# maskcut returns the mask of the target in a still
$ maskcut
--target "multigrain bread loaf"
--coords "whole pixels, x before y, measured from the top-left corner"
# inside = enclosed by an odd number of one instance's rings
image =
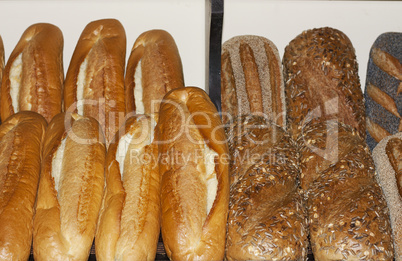
[[[115,136],[116,141],[111,144],[108,150],[105,169],[106,183],[105,192],[100,213],[95,241],[97,260],[154,260],[156,253],[160,230],[160,181],[158,169],[158,147],[154,140],[154,125],[152,117],[144,115],[136,115],[127,120],[119,133]]]
[[[175,89],[166,94],[161,104],[159,121],[156,129],[159,146],[159,163],[161,183],[162,235],[166,253],[171,260],[220,260],[224,258],[229,193],[228,160],[228,149],[222,123],[216,109],[206,93],[201,89],[193,87]]]
[[[159,110],[161,100],[166,93],[173,89],[177,88],[184,87],[183,71],[180,56],[175,42],[172,36],[167,32],[163,30],[151,30],[141,34],[137,39],[132,48],[130,56],[127,65],[125,79],[126,93],[126,113],[131,114],[135,112],[137,114],[157,114]]]
[[[41,149],[41,144],[47,124],[45,118],[34,112],[19,112],[9,117],[0,127],[0,260],[28,260],[30,252],[32,240],[32,221],[34,213],[34,205],[36,197],[40,171]]]
[[[357,129],[361,136],[365,137],[366,128],[365,121],[365,109],[358,74],[358,66],[353,46],[347,36],[338,30],[329,27],[305,31],[290,42],[285,51],[283,60],[286,89],[287,118],[289,129],[294,137],[299,135],[302,131],[304,124],[312,118],[319,118],[323,121],[330,119],[336,119]]]
[[[1,99],[0,116],[3,121],[11,115],[20,111],[34,111],[39,113],[49,122],[54,116],[62,111],[62,90],[64,77],[63,64],[63,36],[61,30],[52,24],[40,23],[32,25],[26,29],[18,43],[12,52],[7,62],[3,75],[0,95]]]
[[[302,177],[309,177],[310,184],[304,183],[307,197],[307,204],[309,220],[310,240],[315,260],[393,260],[393,253],[392,236],[387,205],[382,192],[374,177],[375,168],[370,151],[364,139],[351,127],[335,121],[326,121],[307,125],[298,140],[301,154],[300,158]]]
[[[124,29],[121,23],[114,19],[104,19],[91,22],[86,26],[81,35],[73,54],[66,76],[64,90],[64,111],[75,112],[81,115],[93,117],[99,122],[105,135],[107,144],[112,140],[119,127],[124,121],[125,110],[124,91],[124,77],[126,46],[126,37]]]
[[[402,260],[402,197],[402,169],[401,165],[402,147],[402,132],[386,137],[380,141],[373,151],[373,157],[376,168],[376,177],[383,191],[389,207],[391,223],[393,234],[395,253],[395,260],[399,261]]]
[[[367,143],[372,151],[379,141],[387,136],[395,134],[402,131],[402,120],[401,116],[402,110],[402,100],[400,97],[402,90],[402,33],[384,33],[377,38],[371,49],[368,63],[365,90],[365,102],[367,118]]]
[[[289,130],[297,141],[300,154],[301,187],[307,201],[311,245],[315,259],[320,260],[393,260],[393,249],[388,210],[383,194],[374,177],[374,164],[369,150],[365,142],[365,113],[363,103],[363,96],[360,88],[354,49],[348,38],[338,30],[330,28],[320,28],[306,31],[291,41],[284,54],[284,73],[286,80],[285,92],[288,109]]]
[[[284,88],[281,63],[276,46],[270,41],[263,37],[251,35],[243,35],[234,37],[225,42],[222,47],[221,66],[221,89],[222,117],[224,123],[228,123],[239,115],[255,114],[264,115],[280,126],[286,127],[286,116]]]
[[[104,186],[105,140],[102,131],[97,121],[93,118],[81,116],[77,114],[62,113],[55,116],[48,126],[42,147],[42,155],[41,174],[35,211],[33,238],[33,253],[35,260],[88,260],[89,254],[95,234],[96,224],[101,203]]]
[[[295,143],[283,129],[260,116],[245,115],[235,120],[228,128],[228,140],[231,158],[230,165],[230,176],[231,180],[228,223],[227,228],[226,259],[231,260],[306,260],[308,243],[307,238],[307,217],[305,208],[302,201],[302,196],[298,193],[299,175],[298,156]]]

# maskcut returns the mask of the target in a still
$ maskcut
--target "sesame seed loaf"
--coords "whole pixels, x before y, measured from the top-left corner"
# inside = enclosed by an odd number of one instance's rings
[[[305,31],[289,43],[285,50],[283,61],[284,68],[286,104],[287,108],[287,119],[289,130],[294,137],[299,135],[302,130],[304,124],[312,118],[318,118],[324,121],[330,119],[336,119],[357,129],[361,136],[365,138],[365,109],[358,74],[358,67],[353,46],[347,36],[340,31],[332,28],[327,27]]]
[[[228,223],[227,230],[226,259],[231,260],[307,260],[307,224],[306,213],[301,196],[298,191],[298,181],[299,177],[298,160],[295,144],[290,137],[283,129],[260,116],[247,115],[237,118],[228,128],[228,141],[231,158],[230,165],[231,180]]]
[[[329,121],[325,123],[321,122],[307,125],[297,142],[300,147],[301,156],[300,160],[301,164],[302,175],[314,174],[314,179],[306,191],[307,207],[309,222],[310,240],[315,260],[393,260],[393,253],[392,236],[387,205],[382,192],[374,177],[374,163],[369,149],[365,141],[351,127],[335,121]],[[332,162],[327,159],[330,152],[339,159],[332,158]],[[327,142],[332,139],[339,142]],[[324,148],[328,153],[323,155]]]
[[[383,191],[389,207],[391,222],[391,224],[393,231],[395,254],[395,260],[398,261],[402,260],[402,202],[400,186],[401,184],[401,170],[399,165],[395,163],[395,158],[400,165],[400,157],[402,138],[402,131],[394,135],[389,136],[380,141],[373,151],[373,157],[376,168],[376,177]]]
[[[400,93],[402,92],[402,33],[384,33],[379,36],[374,43],[371,49],[368,64],[365,91],[365,102],[367,118],[367,143],[372,151],[379,141],[385,137],[396,133],[402,131],[402,119],[400,114],[402,113],[402,101]]]
[[[290,132],[297,143],[300,155],[301,187],[306,201],[309,223],[310,240],[315,260],[393,260],[392,236],[387,205],[381,190],[374,177],[374,164],[366,140],[366,124],[364,103],[359,81],[357,64],[353,46],[347,36],[338,30],[327,27],[305,31],[289,43],[285,50],[284,59],[285,90],[287,106],[287,120]]]
[[[242,35],[231,38],[222,45],[221,68],[221,94],[223,123],[227,123],[234,119],[237,115],[257,114],[264,115],[282,127],[286,127],[286,115],[284,87],[282,68],[278,51],[275,45],[269,40],[261,36],[249,35]]]

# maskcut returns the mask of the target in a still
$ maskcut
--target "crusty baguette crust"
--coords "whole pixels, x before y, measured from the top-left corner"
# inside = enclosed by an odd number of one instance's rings
[[[388,204],[392,229],[395,252],[395,260],[398,261],[402,260],[402,199],[398,188],[400,184],[400,169],[396,170],[392,165],[391,160],[387,152],[387,148],[392,140],[398,140],[400,144],[402,140],[402,132],[387,137],[380,141],[373,151],[373,157],[376,168],[376,178],[384,192],[385,198]]]
[[[30,252],[32,240],[32,222],[40,170],[40,156],[41,144],[47,124],[45,119],[37,113],[31,112],[20,112],[8,118],[0,127],[0,236],[0,260],[28,260]]]
[[[138,115],[128,119],[115,137],[115,141],[108,148],[105,171],[106,179],[106,186],[99,218],[97,231],[95,239],[96,253],[97,260],[155,260],[156,253],[160,230],[160,181],[157,160],[157,143],[146,144],[141,155],[135,151],[136,145],[150,142],[154,127],[150,116]],[[128,146],[123,173],[119,172],[121,167],[116,159],[118,146]],[[125,138],[126,134],[133,135],[133,140],[129,143]]]
[[[141,34],[134,43],[127,65],[125,78],[126,94],[126,113],[129,114],[134,112],[142,114],[142,113],[149,114],[158,113],[161,101],[164,95],[171,90],[177,88],[184,87],[184,82],[182,65],[179,53],[175,42],[172,36],[167,32],[163,30],[151,30]],[[136,111],[137,107],[135,103],[134,91],[135,87],[135,74],[139,61],[141,61],[141,79],[143,91],[142,100],[144,104],[144,111],[140,112]]]
[[[243,35],[234,37],[225,42],[222,47],[221,84],[223,121],[226,123],[234,119],[237,115],[258,114],[264,114],[269,119],[273,121],[280,126],[286,127],[286,115],[284,86],[281,63],[278,51],[275,45],[270,41],[263,37],[251,35]]]
[[[260,116],[245,115],[236,119],[228,128],[228,140],[231,158],[230,163],[230,177],[231,181],[226,249],[226,259],[231,260],[305,260],[307,256],[307,213],[301,196],[298,191],[300,170],[299,169],[297,147],[295,143],[283,129]]]
[[[173,260],[222,260],[224,256],[226,224],[228,208],[229,184],[227,155],[228,151],[225,135],[220,118],[213,104],[206,93],[201,89],[193,87],[173,89],[164,98],[161,104],[160,113],[156,136],[159,143],[159,164],[161,179],[162,236],[168,257]],[[217,181],[217,193],[211,209],[208,215],[205,208],[206,196],[206,188],[203,184],[203,176],[197,167],[204,159],[205,154],[198,154],[206,146],[219,154],[214,158]]]
[[[8,117],[15,113],[12,103],[12,97],[10,93],[11,78],[10,71],[15,60],[22,53],[22,68],[18,102],[19,111],[23,111],[28,110],[37,112],[43,116],[49,122],[54,116],[62,111],[62,90],[64,78],[63,61],[63,36],[61,30],[52,24],[40,23],[28,27],[24,33],[8,59],[7,64],[4,71],[1,88],[1,112],[0,116],[3,121]]]
[[[125,31],[121,23],[114,19],[104,19],[91,22],[84,29],[77,44],[68,69],[64,85],[64,111],[77,112],[77,83],[81,65],[86,59],[87,65],[84,76],[83,97],[84,101],[78,101],[84,103],[83,108],[83,115],[95,118],[100,124],[105,135],[107,144],[112,140],[115,134],[124,120],[125,109],[124,92],[124,76],[126,45],[126,38]]]
[[[302,131],[304,124],[313,118],[323,121],[330,119],[336,119],[357,129],[362,137],[366,137],[365,108],[358,73],[358,66],[354,49],[348,37],[340,31],[332,28],[325,27],[306,31],[299,35],[289,43],[285,50],[283,61],[286,86],[286,103],[288,108],[287,119],[290,131],[294,137],[298,136]]]
[[[106,153],[104,136],[98,123],[95,119],[81,116],[77,114],[61,113],[55,117],[48,126],[43,144],[42,165],[34,222],[33,252],[35,260],[87,260],[95,234],[96,223],[101,203],[104,185],[104,165]],[[60,173],[53,173],[61,176],[58,180],[58,191],[55,186],[56,180],[52,173],[52,162],[56,156],[56,152],[65,138],[65,146]]]

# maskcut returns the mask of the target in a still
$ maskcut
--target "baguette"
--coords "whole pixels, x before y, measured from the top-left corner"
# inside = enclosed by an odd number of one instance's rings
[[[376,168],[376,178],[381,187],[384,192],[385,197],[388,204],[393,235],[395,252],[395,260],[398,261],[402,260],[402,212],[401,214],[402,206],[402,174],[401,162],[402,142],[402,132],[387,137],[380,141],[373,151],[373,157]]]
[[[5,62],[4,48],[3,41],[0,35],[0,89],[1,91],[1,86],[3,73]],[[1,102],[1,97],[0,100]]]
[[[284,87],[281,64],[277,48],[273,43],[264,37],[248,35],[234,37],[224,43],[222,48],[221,65],[221,98],[223,117],[224,123],[228,123],[239,115],[258,114],[263,114],[281,127],[286,127],[286,113]]]
[[[127,65],[125,78],[126,94],[126,113],[147,114],[157,114],[160,106],[160,102],[165,94],[169,91],[176,88],[184,87],[183,71],[180,56],[175,42],[171,35],[167,32],[162,30],[151,30],[141,34],[134,43]]]
[[[124,29],[120,22],[114,19],[105,19],[91,22],[86,26],[81,35],[74,52],[66,75],[64,93],[64,110],[95,118],[100,124],[105,135],[107,145],[112,140],[119,127],[124,121],[125,112],[124,91],[124,74],[126,47],[126,37]]]
[[[300,152],[301,187],[307,202],[311,247],[316,260],[393,260],[392,236],[387,205],[381,190],[374,177],[374,164],[365,140],[365,113],[363,103],[363,97],[360,87],[355,56],[353,47],[347,36],[338,30],[330,28],[320,28],[306,31],[292,40],[285,50],[284,59],[284,75],[286,75],[286,98],[288,105],[288,119],[290,131],[296,140]]]
[[[77,114],[61,113],[54,117],[48,126],[43,144],[41,173],[36,204],[36,212],[34,220],[33,241],[33,254],[35,260],[87,260],[95,234],[96,222],[101,204],[104,184],[105,141],[101,128],[95,119],[81,116]]]
[[[34,207],[39,179],[41,154],[40,152],[42,140],[44,136],[45,130],[47,124],[45,118],[34,112],[19,112],[9,117],[0,127],[0,236],[0,260],[28,260],[31,248]]]
[[[199,88],[191,87],[175,89],[166,94],[161,104],[159,121],[156,129],[159,146],[159,166],[161,178],[162,237],[167,255],[171,260],[222,260],[224,256],[226,223],[227,219],[229,191],[229,184],[227,155],[228,151],[225,135],[220,118],[216,109],[205,92]]]
[[[228,129],[228,140],[231,158],[230,171],[231,185],[230,190],[229,213],[227,229],[226,258],[230,260],[306,260],[308,243],[307,238],[307,214],[301,196],[298,192],[300,170],[299,172],[298,156],[295,143],[283,129],[269,121],[264,117],[252,115],[245,115],[236,119]]]
[[[129,118],[116,136],[116,142],[112,143],[108,149],[105,169],[106,181],[106,186],[101,209],[95,241],[97,260],[155,260],[156,253],[160,230],[160,181],[157,160],[157,145],[153,140],[153,121],[150,116],[138,115]]]
[[[59,28],[51,24],[40,23],[33,25],[26,29],[10,56],[5,67],[1,87],[1,112],[0,114],[2,121],[11,115],[20,111],[34,111],[42,115],[49,122],[54,116],[62,111],[62,90],[64,77],[63,64],[63,35]]]
[[[364,98],[367,117],[367,142],[371,150],[384,138],[402,131],[402,102],[399,97],[402,90],[402,33],[384,33],[378,37],[371,48],[369,57]]]

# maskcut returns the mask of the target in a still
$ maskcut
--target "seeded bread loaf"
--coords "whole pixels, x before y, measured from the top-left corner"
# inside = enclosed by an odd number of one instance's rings
[[[375,168],[370,151],[364,139],[351,127],[335,121],[326,121],[307,125],[304,129],[303,135],[299,137],[298,143],[301,149],[301,170],[303,176],[313,176],[306,192],[311,245],[315,260],[393,260],[393,253],[392,234],[387,205],[380,187],[374,177]]]
[[[402,101],[401,97],[402,89],[402,33],[384,33],[377,38],[371,49],[368,64],[365,91],[365,100],[367,119],[367,143],[372,150],[380,140],[388,136],[402,131]]]
[[[298,193],[299,179],[298,157],[295,144],[287,133],[283,129],[260,116],[246,115],[239,118],[228,127],[228,141],[231,158],[230,165],[230,176],[231,180],[228,223],[227,228],[226,259],[231,260],[305,260],[307,255],[307,218],[301,195]]]
[[[402,148],[402,132],[387,137],[380,141],[373,151],[373,157],[376,168],[376,177],[383,191],[388,204],[393,232],[395,255],[395,260],[398,261],[402,260],[402,181],[402,168],[401,164]]]
[[[284,88],[281,63],[276,46],[270,41],[263,37],[251,35],[243,35],[234,37],[225,42],[222,47],[221,66],[221,97],[223,122],[228,123],[239,115],[255,114],[264,115],[280,126],[286,127],[286,116]]]
[[[347,36],[338,30],[329,27],[305,31],[289,43],[285,50],[283,61],[286,90],[287,118],[289,129],[294,137],[300,134],[305,123],[312,118],[318,118],[322,121],[330,119],[336,119],[349,125],[358,130],[359,134],[364,138],[366,133],[365,110],[358,74],[358,66],[353,46]]]
[[[284,72],[286,80],[285,90],[288,109],[288,119],[290,131],[297,142],[300,153],[301,187],[307,201],[311,245],[315,260],[393,260],[393,249],[388,210],[383,194],[374,177],[374,166],[369,149],[366,144],[365,115],[362,93],[360,87],[354,49],[347,36],[338,30],[330,28],[320,28],[307,31],[298,36],[286,47],[284,57]]]

